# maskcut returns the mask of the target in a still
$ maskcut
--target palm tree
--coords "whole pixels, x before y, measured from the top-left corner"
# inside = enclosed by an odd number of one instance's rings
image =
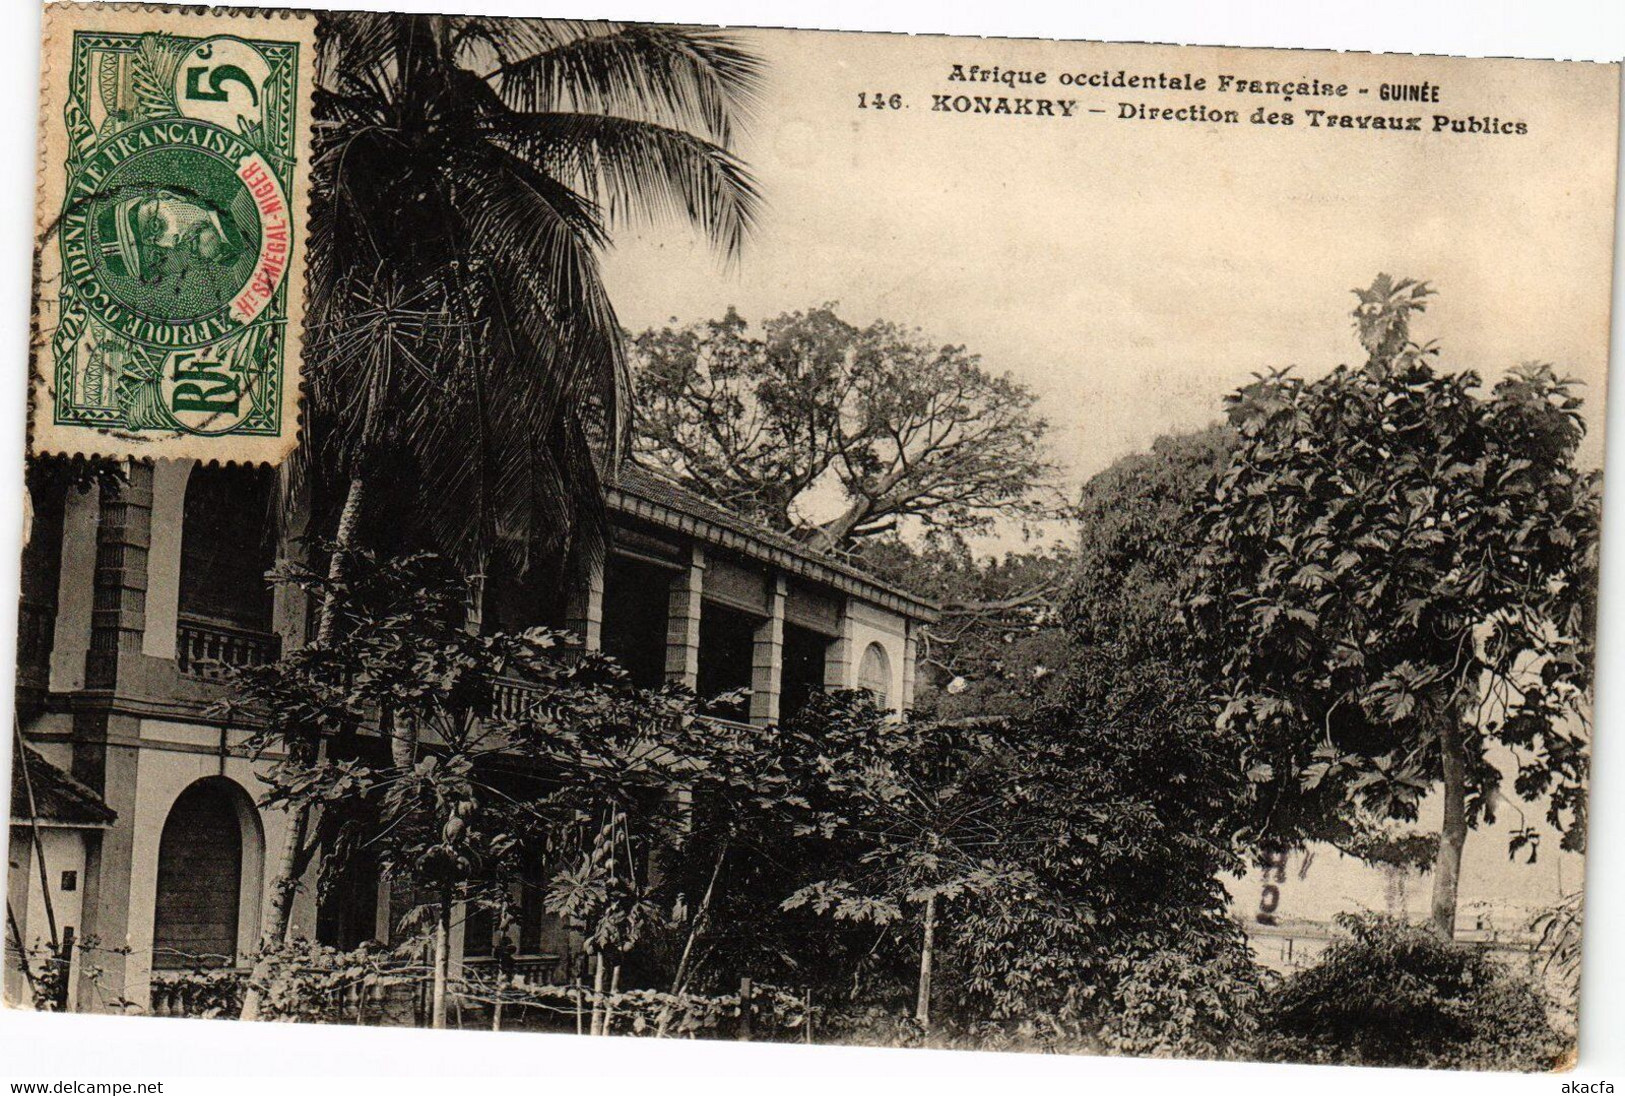
[[[333,529],[330,569],[341,573],[346,555],[370,528],[393,543],[440,550],[477,572],[495,559],[521,569],[600,549],[602,528],[601,480],[618,462],[627,416],[627,374],[620,329],[597,266],[613,227],[674,214],[689,221],[731,260],[750,231],[758,201],[751,175],[730,150],[760,86],[761,62],[723,32],[663,26],[333,12],[321,27],[312,180],[304,417],[300,445],[288,464],[287,497],[309,500],[313,529]],[[268,941],[284,939],[306,820],[294,818],[264,926]],[[331,639],[335,614],[324,604],[317,635]]]
[[[330,18],[323,41],[313,185],[309,336],[311,367],[296,475],[309,481],[318,506],[362,491],[381,464],[415,478],[395,499],[407,505],[426,544],[477,568],[495,547],[517,547],[522,565],[538,550],[557,549],[581,528],[576,517],[596,513],[599,490],[587,436],[606,438],[605,457],[616,457],[624,419],[626,375],[619,325],[598,274],[598,257],[615,223],[665,214],[685,215],[730,257],[737,254],[757,206],[752,180],[730,151],[738,116],[754,99],[761,64],[721,33],[664,27],[351,13]]]

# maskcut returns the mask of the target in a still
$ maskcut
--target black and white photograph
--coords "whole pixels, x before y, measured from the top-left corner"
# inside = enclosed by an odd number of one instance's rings
[[[1584,1067],[1582,971],[1621,86],[1617,63],[972,37],[537,17],[87,4],[44,7],[29,339],[6,358],[28,439],[9,467],[21,530],[6,872],[5,1006],[209,1032],[236,1021],[495,1033],[520,1049],[597,1039],[833,1046],[1543,1074]]]

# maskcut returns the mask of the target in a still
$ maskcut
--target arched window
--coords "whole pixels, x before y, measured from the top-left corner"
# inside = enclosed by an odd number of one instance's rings
[[[272,591],[264,576],[275,562],[275,542],[271,511],[273,472],[258,466],[198,466],[190,474],[184,503],[178,612],[178,655],[183,671],[212,677],[223,666],[257,665],[276,658],[275,642],[271,634]]]
[[[886,708],[891,705],[891,688],[892,678],[889,657],[884,647],[878,642],[871,642],[864,651],[859,668],[858,686],[872,694],[879,705]]]
[[[238,954],[244,878],[245,852],[254,852],[249,868],[260,861],[257,826],[245,825],[244,811],[253,812],[241,790],[227,779],[216,777],[197,781],[186,788],[172,806],[160,836],[153,935],[153,968],[162,969],[233,965]],[[245,830],[256,845],[245,850]]]

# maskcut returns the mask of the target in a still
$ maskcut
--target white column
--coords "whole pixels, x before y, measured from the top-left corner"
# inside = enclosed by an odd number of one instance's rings
[[[173,659],[176,649],[184,506],[187,486],[196,460],[156,460],[153,470],[151,537],[148,560],[146,611],[146,626],[142,639],[142,653],[152,658]]]
[[[281,583],[272,587],[272,631],[280,637],[282,652],[288,652],[304,647],[309,615],[308,597],[304,590],[292,583]],[[304,539],[309,517],[308,491],[301,491],[286,523],[279,523],[276,564],[301,563],[307,561]]]
[[[566,610],[566,627],[580,636],[587,650],[597,651],[602,649],[601,635],[603,612],[604,582],[604,561],[601,559],[594,563],[584,581],[572,587],[568,594]]]
[[[750,722],[759,725],[774,723],[778,719],[782,674],[784,616],[788,582],[782,574],[774,574],[768,600],[769,615],[758,627],[754,636],[750,709]]]
[[[673,579],[670,590],[667,623],[665,677],[668,682],[697,690],[703,583],[706,563],[703,548],[697,544],[692,546],[689,567]]]
[[[76,691],[84,687],[85,657],[90,644],[100,493],[95,489],[80,491],[70,488],[65,498],[59,582],[50,671],[50,689],[60,692]]]
[[[849,601],[843,601],[839,622],[839,635],[829,643],[826,656],[824,686],[830,690],[844,690],[853,688],[856,680],[854,626]]]
[[[917,622],[908,619],[905,623],[905,640],[903,650],[903,664],[901,668],[901,699],[898,711],[905,712],[912,706],[916,684],[916,667],[918,655],[917,640]]]

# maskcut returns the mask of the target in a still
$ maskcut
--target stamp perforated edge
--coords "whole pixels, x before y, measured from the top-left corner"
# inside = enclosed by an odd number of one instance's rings
[[[39,87],[36,109],[36,175],[28,350],[23,382],[26,387],[25,454],[30,457],[48,455],[108,461],[170,459],[188,459],[212,466],[236,465],[277,466],[296,448],[303,426],[305,383],[303,355],[306,335],[304,290],[308,271],[310,160],[313,119],[309,104],[315,88],[316,10],[220,5],[188,5],[60,0],[42,6]],[[297,274],[297,285],[290,285],[288,324],[298,329],[297,346],[291,347],[286,361],[281,416],[284,429],[273,437],[176,435],[137,444],[99,444],[115,437],[114,432],[79,426],[84,446],[39,444],[40,415],[49,415],[52,379],[44,362],[40,302],[43,283],[42,258],[58,214],[49,203],[52,191],[49,179],[53,106],[53,76],[61,35],[80,29],[72,17],[87,16],[94,22],[121,14],[157,15],[169,19],[200,17],[209,20],[240,19],[294,23],[304,30],[309,49],[300,66],[305,107],[294,106],[308,124],[300,143],[304,162],[291,178],[289,201],[299,228],[291,270]]]

